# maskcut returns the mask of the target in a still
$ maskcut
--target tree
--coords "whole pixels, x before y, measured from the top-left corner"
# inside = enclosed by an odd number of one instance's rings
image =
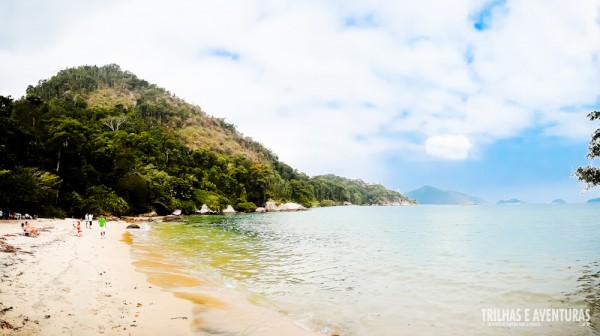
[[[288,187],[290,197],[294,200],[298,201],[302,205],[306,207],[311,207],[314,200],[314,191],[312,186],[306,181],[298,180],[294,179],[289,181]]]
[[[125,214],[128,210],[128,203],[120,197],[111,189],[105,186],[93,186],[88,189],[88,196],[83,202],[83,207],[88,211],[96,214],[121,215]]]
[[[118,131],[121,125],[122,125],[127,121],[127,117],[122,115],[120,116],[114,116],[108,117],[102,120],[103,125],[106,126],[114,132]]]
[[[61,180],[58,176],[50,172],[40,170],[36,168],[26,167],[28,168],[17,168],[13,171],[7,170],[0,171],[0,200],[0,204],[10,205],[14,209],[18,211],[32,213],[30,214],[48,215],[49,212],[44,208],[55,204]]]
[[[574,174],[580,182],[586,183],[585,189],[589,189],[596,186],[600,185],[600,168],[596,167],[590,165],[583,167],[579,167]],[[589,151],[586,158],[592,159],[600,157],[600,127],[592,134],[590,143],[588,147]],[[588,118],[592,121],[599,120],[600,118],[600,111],[594,111],[588,114]]]
[[[102,67],[85,66],[63,70],[56,75],[27,88],[27,95],[17,100],[0,95],[0,206],[50,216],[80,215],[89,211],[109,214],[142,213],[154,210],[165,215],[178,208],[189,214],[205,203],[213,210],[222,210],[230,203],[238,210],[250,212],[267,201],[293,201],[309,207],[327,199],[323,204],[338,205],[346,201],[363,205],[373,200],[383,203],[401,197],[399,193],[391,194],[358,180],[349,180],[332,175],[312,178],[280,161],[273,152],[238,131],[235,126],[220,118],[208,116],[200,107],[191,105],[165,90],[138,78],[113,63]]]

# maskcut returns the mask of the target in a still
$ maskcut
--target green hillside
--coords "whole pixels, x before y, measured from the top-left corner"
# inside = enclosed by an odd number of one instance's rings
[[[219,211],[231,203],[239,211],[252,211],[269,200],[298,202],[306,206],[335,205],[347,202],[355,204],[389,204],[407,201],[405,197],[382,186],[336,177],[331,175],[311,178],[280,161],[276,155],[259,143],[241,135],[234,126],[219,118],[207,115],[200,107],[189,104],[160,87],[143,80],[113,64],[101,67],[85,66],[63,70],[51,78],[28,87],[26,96],[17,100],[0,96],[0,207],[45,216],[81,215],[86,212],[120,214],[138,214],[154,210],[162,214],[178,208],[190,213],[204,204]]]

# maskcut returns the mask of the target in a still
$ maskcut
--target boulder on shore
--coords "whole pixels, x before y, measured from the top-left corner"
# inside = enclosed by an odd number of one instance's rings
[[[262,207],[259,207],[255,209],[255,212],[259,213],[263,213],[266,212],[266,208]]]
[[[280,210],[278,211],[298,211],[307,210],[307,208],[301,205],[296,203],[290,202],[291,203],[286,203],[279,206]]]
[[[265,207],[266,212],[272,212],[279,211],[276,203],[274,202],[266,202]]]
[[[235,214],[236,212],[234,208],[230,205],[228,205],[227,208],[222,211],[225,214]]]
[[[216,211],[211,210],[206,204],[203,204],[200,210],[196,210],[197,213],[204,214],[214,213]]]
[[[137,224],[131,224],[126,227],[128,229],[140,229],[140,226]]]
[[[267,202],[265,206],[266,213],[267,212],[271,212],[292,211],[298,211],[307,210],[307,208],[299,204],[291,202],[278,205],[274,202]]]
[[[147,213],[141,214],[140,213],[139,217],[155,217],[159,215],[154,211],[152,211]]]

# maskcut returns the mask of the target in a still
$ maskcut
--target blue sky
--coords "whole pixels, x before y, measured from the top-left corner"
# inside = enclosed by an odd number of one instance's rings
[[[383,184],[402,193],[426,184],[480,196],[491,202],[516,197],[532,202],[548,202],[557,197],[576,202],[600,196],[599,189],[580,194],[583,188],[571,175],[577,166],[590,164],[585,157],[590,134],[599,126],[587,120],[586,113],[600,109],[600,8],[598,1],[491,1],[469,0],[443,1],[220,1],[148,0],[30,1],[0,0],[0,94],[21,97],[26,87],[65,68],[79,65],[115,63],[201,107],[208,113],[234,123],[240,131],[272,149],[285,162],[310,175],[331,173]]]

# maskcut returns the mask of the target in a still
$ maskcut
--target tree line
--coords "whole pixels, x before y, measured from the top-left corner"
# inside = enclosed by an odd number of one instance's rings
[[[174,95],[112,64],[102,67],[88,66],[66,69],[49,79],[27,88],[25,96],[18,100],[0,95],[0,208],[9,208],[42,216],[80,216],[85,213],[124,215],[150,212],[167,213],[177,208],[189,214],[204,204],[217,211],[231,204],[239,211],[251,211],[269,201],[294,201],[306,206],[335,205],[347,202],[355,204],[378,204],[406,200],[403,196],[384,187],[330,175],[311,178],[278,160],[277,156],[259,143],[240,134],[233,125],[204,113],[199,107],[188,104]]]

